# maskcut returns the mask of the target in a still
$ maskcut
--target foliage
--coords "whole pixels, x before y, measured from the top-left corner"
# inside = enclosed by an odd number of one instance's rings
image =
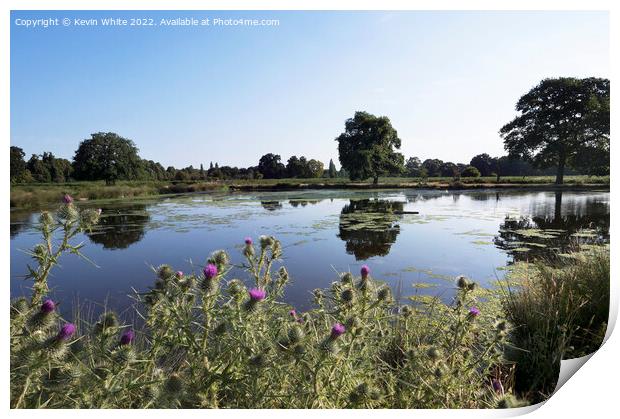
[[[274,237],[261,236],[257,246],[248,237],[242,250],[252,290],[238,279],[226,280],[231,264],[226,252],[214,251],[201,273],[183,274],[166,265],[155,268],[156,278],[152,291],[137,296],[144,327],[138,331],[121,323],[115,314],[106,311],[95,325],[79,324],[77,338],[74,325],[66,324],[57,332],[61,320],[55,310],[56,302],[20,299],[11,304],[11,407],[16,408],[209,408],[226,407],[249,408],[365,408],[380,407],[403,408],[463,408],[510,407],[519,404],[509,393],[509,382],[498,372],[509,324],[498,320],[498,313],[477,300],[486,294],[466,278],[458,277],[455,301],[447,306],[433,299],[406,307],[395,303],[389,288],[373,280],[366,265],[357,277],[345,272],[328,290],[314,290],[316,308],[301,314],[280,301],[290,276],[281,264],[282,246]]]
[[[281,156],[275,154],[269,153],[264,155],[260,158],[259,163],[257,168],[264,178],[268,179],[273,178],[281,178],[285,176],[286,171],[286,167],[281,162]]]
[[[598,165],[609,167],[609,138],[610,116],[609,112],[610,86],[608,79],[592,78],[581,79],[571,78],[558,78],[556,79],[545,79],[519,99],[515,109],[521,113],[512,121],[501,128],[500,132],[504,140],[505,149],[511,154],[520,156],[532,162],[539,167],[549,167],[557,165],[556,183],[562,184],[565,167],[584,167],[581,157],[593,153],[597,155]]]
[[[596,351],[602,343],[606,331],[609,312],[610,292],[610,256],[608,247],[596,246],[562,257],[559,262],[545,261],[530,265],[521,262],[509,275],[509,281],[517,284],[515,288],[508,288],[503,303],[507,317],[514,326],[511,339],[518,349],[509,354],[508,358],[516,363],[516,373],[517,391],[525,394],[534,402],[542,401],[554,391],[559,373],[560,361],[567,358],[579,357]]]
[[[345,132],[336,138],[341,166],[348,171],[351,180],[364,180],[368,178],[373,178],[373,183],[377,184],[380,176],[391,174],[400,174],[404,169],[404,156],[394,150],[401,148],[401,141],[387,116],[378,117],[365,112],[356,112],[353,118],[348,119],[345,123]]]
[[[473,177],[477,178],[481,176],[481,174],[477,168],[472,166],[466,166],[461,173],[462,178],[463,177]]]
[[[335,165],[332,159],[330,159],[329,163],[328,174],[329,178],[335,178],[337,175],[337,170]]]
[[[138,150],[133,142],[114,133],[103,133],[91,134],[91,138],[81,142],[74,156],[74,168],[76,178],[86,180],[103,180],[109,185],[113,184],[118,180],[133,180],[139,178],[142,162],[138,155]]]

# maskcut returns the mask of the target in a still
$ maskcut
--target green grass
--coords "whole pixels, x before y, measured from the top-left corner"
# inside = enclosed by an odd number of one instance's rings
[[[503,301],[506,314],[514,328],[511,338],[517,349],[509,353],[509,358],[516,363],[516,373],[517,391],[534,401],[542,401],[554,391],[559,373],[560,360],[584,356],[597,350],[602,343],[606,330],[609,312],[610,284],[610,255],[608,246],[595,246],[556,261],[539,262],[535,264],[519,264],[508,276],[509,280],[518,284],[508,292]]]
[[[180,193],[206,192],[216,190],[238,189],[245,190],[267,190],[313,188],[321,189],[338,188],[424,188],[461,189],[491,187],[523,187],[552,186],[555,178],[551,176],[536,176],[534,177],[503,177],[498,184],[495,177],[463,178],[457,182],[447,177],[429,178],[428,179],[391,177],[380,178],[379,185],[374,185],[370,182],[352,182],[345,178],[278,179],[178,182],[152,181],[119,181],[116,185],[106,186],[104,182],[72,182],[60,184],[49,183],[41,184],[20,184],[11,186],[10,201],[11,208],[41,208],[56,202],[66,193],[79,200],[120,199]],[[587,186],[609,186],[609,176],[566,176],[564,188]]]

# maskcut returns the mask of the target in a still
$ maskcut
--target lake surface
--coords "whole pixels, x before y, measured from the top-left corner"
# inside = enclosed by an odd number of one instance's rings
[[[284,249],[283,263],[290,272],[292,281],[284,298],[300,310],[310,308],[312,289],[326,287],[337,278],[337,272],[351,271],[357,274],[363,264],[369,265],[374,278],[386,281],[403,299],[414,294],[440,295],[446,300],[453,294],[453,277],[463,274],[488,287],[503,276],[506,265],[518,260],[561,255],[576,242],[605,242],[609,240],[609,191],[566,192],[474,191],[461,192],[410,190],[358,191],[335,190],[327,191],[245,193],[189,195],[143,200],[96,203],[103,209],[100,227],[75,239],[87,243],[83,251],[99,267],[67,254],[50,278],[53,299],[60,301],[63,314],[69,314],[73,304],[104,303],[118,310],[126,309],[131,303],[132,288],[142,292],[154,283],[151,267],[166,263],[183,272],[199,271],[212,250],[227,249],[234,263],[242,263],[243,238],[250,235],[257,242],[260,234],[273,235],[282,241]],[[19,249],[29,249],[41,239],[34,228],[39,213],[11,211],[11,293],[12,297],[28,294],[29,283],[22,279],[30,258]],[[247,279],[242,271],[236,270],[229,278]],[[402,214],[417,210],[419,214]]]

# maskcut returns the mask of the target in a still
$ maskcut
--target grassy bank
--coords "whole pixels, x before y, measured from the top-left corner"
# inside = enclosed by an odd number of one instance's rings
[[[536,402],[544,400],[554,391],[557,381],[561,360],[584,356],[597,350],[603,342],[608,320],[610,297],[610,255],[608,247],[596,246],[563,257],[555,261],[543,261],[532,264],[521,263],[509,274],[509,281],[516,283],[516,288],[510,289],[503,301],[503,307],[508,319],[514,326],[511,339],[517,349],[509,352],[506,357],[516,365],[515,374],[516,390]]]
[[[181,183],[173,182],[155,182],[123,181],[111,186],[106,186],[104,182],[73,182],[61,184],[28,184],[11,186],[10,206],[18,208],[40,208],[57,201],[63,194],[69,194],[80,200],[119,199],[182,193],[203,192],[221,190],[260,191],[310,189],[341,189],[409,188],[450,189],[511,188],[577,189],[609,186],[609,177],[567,176],[564,185],[559,187],[554,184],[554,177],[506,177],[497,182],[495,177],[475,178],[463,178],[459,181],[455,181],[451,178],[381,178],[378,186],[368,182],[352,182],[345,178],[291,179],[281,179],[241,180]]]

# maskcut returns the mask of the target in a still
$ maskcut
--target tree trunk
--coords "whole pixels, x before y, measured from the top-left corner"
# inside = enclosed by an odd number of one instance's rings
[[[376,185],[378,184],[379,177],[377,176],[376,175],[373,179],[373,184]]]
[[[563,184],[564,173],[566,160],[566,156],[564,154],[560,154],[558,164],[556,178],[555,185],[559,185]]]

